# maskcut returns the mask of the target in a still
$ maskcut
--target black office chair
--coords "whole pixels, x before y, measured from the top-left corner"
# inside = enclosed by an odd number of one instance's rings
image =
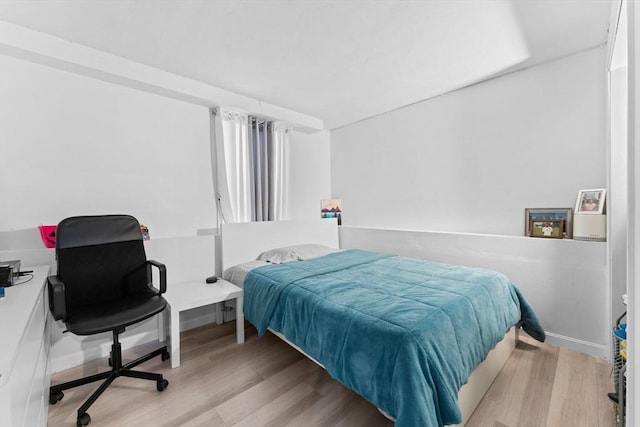
[[[169,384],[161,374],[136,371],[132,368],[160,354],[163,361],[170,359],[166,346],[123,366],[119,336],[126,327],[149,318],[164,310],[167,301],[160,295],[166,291],[166,269],[164,265],[155,261],[146,259],[140,225],[136,219],[127,215],[104,215],[66,218],[57,225],[56,236],[57,275],[48,277],[49,306],[54,319],[63,321],[69,331],[77,335],[91,335],[111,331],[114,337],[109,362],[112,370],[50,387],[49,404],[55,404],[63,398],[63,390],[101,380],[105,380],[77,411],[77,426],[87,426],[91,420],[87,410],[117,377],[124,376],[156,381],[157,391],[164,391]],[[155,289],[152,282],[152,265],[159,270],[159,290]]]

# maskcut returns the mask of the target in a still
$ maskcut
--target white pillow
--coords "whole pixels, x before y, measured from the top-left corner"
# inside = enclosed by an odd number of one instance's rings
[[[306,260],[326,255],[340,250],[318,244],[302,244],[298,245],[277,248],[265,251],[258,255],[257,260],[266,261],[272,263],[282,263],[296,261]]]
[[[299,261],[298,255],[289,247],[284,247],[282,248],[277,248],[265,251],[258,255],[259,256],[255,259],[271,263],[278,264],[295,261]]]
[[[326,255],[331,253],[341,251],[338,249],[332,248],[319,244],[303,244],[301,245],[291,246],[292,250],[296,253],[300,260],[305,260],[315,258]]]
[[[266,261],[255,260],[233,266],[225,270],[222,275],[222,278],[240,287],[242,287],[244,283],[244,280],[249,271],[269,264]]]

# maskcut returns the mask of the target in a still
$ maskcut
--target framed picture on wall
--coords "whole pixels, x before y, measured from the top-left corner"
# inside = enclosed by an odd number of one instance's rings
[[[552,238],[563,239],[563,220],[557,219],[532,219],[530,222],[530,237],[548,238]]]
[[[341,199],[321,199],[321,218],[337,218],[338,225],[341,225],[341,217],[342,213],[341,204]]]
[[[591,189],[589,190],[579,190],[578,197],[576,202],[575,211],[576,213],[585,214],[605,214],[605,203],[606,189]]]
[[[530,230],[531,220],[562,220],[563,224],[562,237],[570,239],[573,238],[573,212],[572,208],[525,208],[525,227],[524,236],[530,236],[531,234]]]

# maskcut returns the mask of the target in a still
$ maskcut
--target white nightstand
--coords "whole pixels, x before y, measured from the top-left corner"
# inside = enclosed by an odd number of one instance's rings
[[[186,310],[230,300],[236,299],[236,331],[238,344],[244,343],[243,290],[227,281],[219,279],[216,283],[208,284],[203,281],[192,281],[174,284],[167,287],[167,292],[163,294],[169,305],[165,312],[169,315],[171,364],[172,368],[180,367],[180,313]],[[159,341],[165,341],[166,337],[165,322],[161,315],[159,322]]]

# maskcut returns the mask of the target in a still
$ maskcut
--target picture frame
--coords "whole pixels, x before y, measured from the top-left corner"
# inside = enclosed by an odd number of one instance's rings
[[[601,215],[605,213],[606,193],[606,189],[590,189],[586,190],[580,190],[576,201],[575,210],[575,214],[586,214]]]
[[[321,218],[337,218],[338,225],[342,225],[341,215],[342,217],[341,199],[321,199]]]
[[[560,219],[530,219],[530,233],[529,237],[544,238],[551,238],[562,239],[563,237],[564,221]]]
[[[524,236],[530,236],[530,227],[532,219],[544,219],[555,220],[559,219],[563,220],[563,238],[572,239],[573,237],[573,208],[525,208],[525,225]]]

